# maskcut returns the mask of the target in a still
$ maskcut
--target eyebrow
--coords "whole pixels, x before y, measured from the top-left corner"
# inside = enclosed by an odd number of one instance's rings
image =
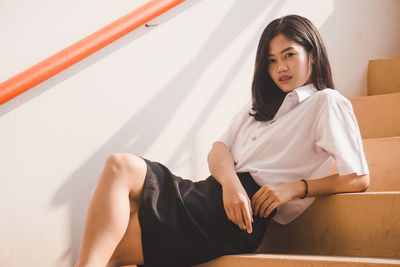
[[[281,54],[289,50],[293,49],[295,48],[291,46],[289,47],[288,47],[282,50],[280,53]],[[270,54],[268,55],[266,56],[268,57],[273,56],[275,55]]]

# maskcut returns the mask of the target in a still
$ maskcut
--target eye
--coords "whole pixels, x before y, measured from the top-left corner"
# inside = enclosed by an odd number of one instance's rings
[[[291,52],[288,53],[284,56],[287,58],[291,57],[295,55],[295,53]]]
[[[268,60],[267,58],[267,63],[270,64],[274,63],[276,61],[274,59],[270,58]]]

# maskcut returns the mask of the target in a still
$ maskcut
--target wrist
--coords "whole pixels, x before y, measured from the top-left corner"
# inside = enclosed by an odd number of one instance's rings
[[[301,180],[294,182],[295,186],[295,198],[304,198],[302,197],[306,196],[306,192],[307,190],[305,182],[304,182]],[[307,193],[308,196],[308,191]]]
[[[224,190],[236,189],[235,190],[239,187],[237,186],[241,186],[241,184],[238,177],[230,177],[226,179],[223,179],[223,183],[222,181],[221,185],[223,189]]]
[[[304,194],[298,198],[302,199],[306,198],[308,195],[309,194],[308,183],[305,179],[302,179],[300,180],[304,185],[305,190],[304,188]]]

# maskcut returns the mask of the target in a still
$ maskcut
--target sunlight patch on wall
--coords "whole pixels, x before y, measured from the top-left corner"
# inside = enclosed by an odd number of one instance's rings
[[[319,1],[307,0],[303,1],[289,0],[284,5],[281,10],[276,17],[292,14],[297,14],[305,17],[311,20],[316,27],[320,28],[330,16],[334,11],[335,3],[334,5],[334,0]]]

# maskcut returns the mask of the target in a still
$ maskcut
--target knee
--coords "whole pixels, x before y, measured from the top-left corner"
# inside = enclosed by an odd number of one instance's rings
[[[144,183],[145,177],[147,170],[147,166],[145,161],[141,158],[131,154],[125,153],[117,153],[109,156],[106,162],[103,173],[100,179],[102,183],[106,183],[108,186],[113,185],[117,185],[121,186],[125,188],[129,191],[130,196],[134,199],[139,198]]]
[[[143,159],[134,155],[127,153],[115,153],[110,155],[106,161],[105,166],[108,170],[114,173],[119,173],[134,172],[142,168],[143,168]]]

